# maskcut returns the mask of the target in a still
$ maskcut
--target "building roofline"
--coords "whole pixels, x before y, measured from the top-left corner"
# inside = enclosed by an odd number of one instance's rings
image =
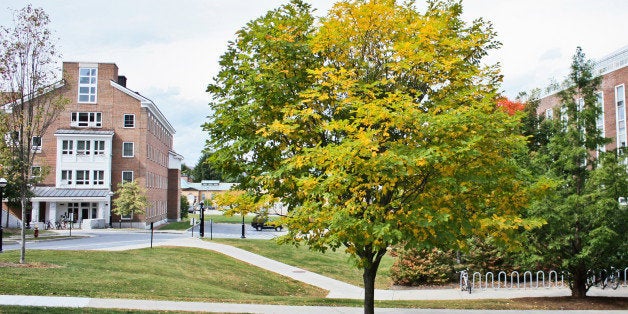
[[[116,82],[111,80],[110,82],[111,86],[136,99],[141,102],[141,106],[147,108],[160,122],[170,133],[174,135],[176,131],[156,105],[155,105],[153,101],[130,89],[121,85]]]
[[[593,69],[593,75],[598,76],[602,76],[611,72],[616,71],[625,67],[628,66],[628,45],[627,45],[608,54],[599,59],[592,61],[594,62]],[[552,86],[547,86],[541,91],[541,95],[539,95],[539,99],[545,98],[553,95],[569,87],[571,85],[566,85],[562,83],[557,86],[551,87]]]
[[[46,94],[52,91],[60,88],[64,86],[65,86],[66,83],[64,79],[55,82],[45,87],[41,92],[37,92],[29,94],[24,97],[24,101],[28,102],[29,101],[33,98]],[[16,101],[6,103],[1,105],[0,108],[6,112],[8,113],[12,112],[10,107],[12,104],[20,101],[19,99],[15,100]],[[32,95],[35,94],[35,96]]]

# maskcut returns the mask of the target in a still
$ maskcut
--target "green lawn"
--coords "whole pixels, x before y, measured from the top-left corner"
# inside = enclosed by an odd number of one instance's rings
[[[273,240],[237,239],[215,239],[212,241],[231,245],[290,265],[298,267],[326,276],[359,286],[363,286],[362,275],[362,271],[352,266],[347,253],[341,248],[335,252],[331,251],[323,253],[308,250],[305,246],[296,247],[289,245],[279,245]],[[394,258],[387,254],[382,259],[376,279],[376,289],[388,289],[392,284],[390,277],[390,268],[394,262]]]
[[[314,299],[323,298],[327,292],[322,290],[273,273],[253,267],[245,263],[207,250],[188,248],[154,248],[119,252],[79,251],[48,251],[32,250],[27,253],[27,262],[34,262],[34,267],[15,267],[6,263],[19,261],[19,251],[6,251],[0,255],[0,294],[48,295],[109,298],[154,299],[172,300],[238,302],[278,302],[287,301],[292,298],[305,299]]]

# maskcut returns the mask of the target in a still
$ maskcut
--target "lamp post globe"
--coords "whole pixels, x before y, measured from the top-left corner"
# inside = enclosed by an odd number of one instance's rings
[[[2,225],[2,211],[3,205],[2,207],[3,201],[3,190],[6,186],[7,184],[7,180],[3,178],[0,178],[0,252],[4,251],[3,250],[2,245],[3,232]],[[7,214],[8,212],[8,207],[7,209]]]

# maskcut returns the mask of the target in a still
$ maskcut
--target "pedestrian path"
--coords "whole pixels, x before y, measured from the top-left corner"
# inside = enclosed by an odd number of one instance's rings
[[[292,314],[318,314],[322,313],[331,314],[360,314],[365,311],[360,307],[307,306],[274,305],[262,304],[216,303],[149,300],[117,299],[82,298],[74,297],[26,296],[17,295],[0,295],[0,305],[28,306],[49,307],[80,308],[160,311],[191,312],[228,313]],[[482,310],[431,309],[391,308],[375,308],[375,313],[380,314],[474,314],[487,312]],[[566,311],[522,310],[491,310],[490,314],[520,314],[524,313],[533,314],[561,314]],[[572,314],[584,314],[603,313],[600,311],[594,311],[582,310],[580,311],[568,311]],[[612,311],[620,313],[623,311]]]
[[[197,238],[178,238],[158,244],[164,246],[175,246],[200,248],[215,251],[250,264],[328,291],[327,298],[358,299],[364,299],[364,289],[350,284],[283,263],[231,246],[214,242],[201,240]],[[387,290],[375,289],[375,300],[442,300],[487,299],[503,299],[527,297],[547,297],[570,296],[571,292],[568,288],[510,289],[489,289],[484,290],[479,289],[470,294],[458,289],[434,289],[430,290],[422,289],[394,290]],[[621,288],[617,290],[604,289],[590,289],[588,296],[605,296],[628,297],[628,288]],[[112,250],[125,250],[146,247],[144,244],[124,247],[117,247]]]

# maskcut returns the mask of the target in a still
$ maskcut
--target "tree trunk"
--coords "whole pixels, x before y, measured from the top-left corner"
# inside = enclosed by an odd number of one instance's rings
[[[375,280],[377,271],[377,267],[365,267],[363,273],[364,291],[365,289],[364,300],[364,314],[374,314],[374,292]]]
[[[380,262],[386,251],[385,249],[380,250],[377,252],[369,252],[370,247],[365,251],[369,253],[362,257],[366,260],[364,267],[363,275],[364,291],[365,291],[364,298],[364,314],[374,314],[374,300],[375,280]]]
[[[21,197],[22,215],[21,237],[21,247],[20,262],[21,264],[25,264],[25,258],[26,248],[25,244],[26,234],[25,232],[26,228],[26,223],[27,215],[26,217],[27,209],[27,198],[23,196]]]
[[[573,275],[573,280],[571,288],[572,297],[581,298],[585,298],[588,289],[586,281],[587,279],[587,272],[583,266],[579,265],[572,271]]]

